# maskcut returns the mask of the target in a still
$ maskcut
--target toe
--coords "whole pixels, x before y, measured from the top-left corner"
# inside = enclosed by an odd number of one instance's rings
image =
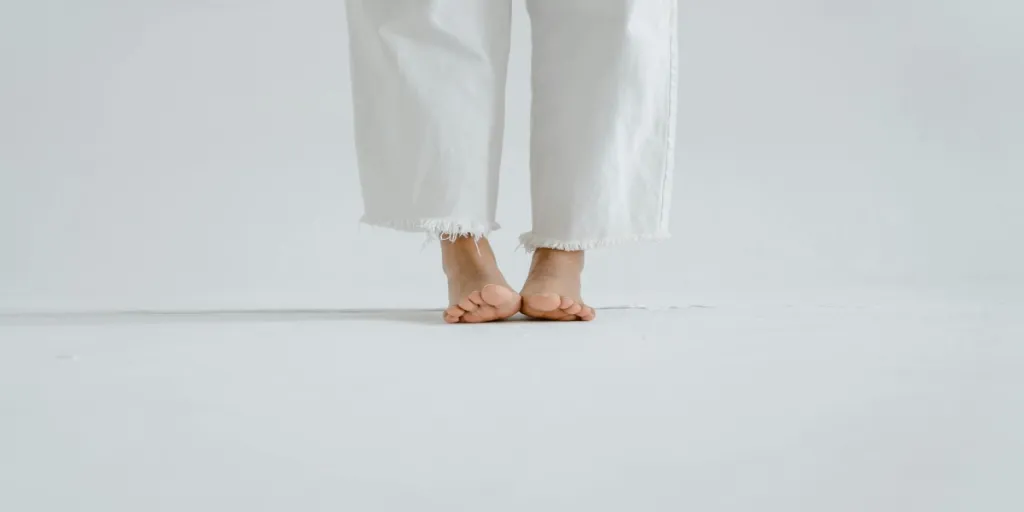
[[[458,307],[467,312],[472,312],[476,310],[479,306],[473,302],[467,297],[458,303]]]
[[[481,297],[485,303],[494,306],[499,306],[513,302],[516,298],[515,292],[505,287],[492,284],[484,286],[480,293]]]
[[[593,308],[589,307],[583,307],[579,315],[582,320],[587,321],[593,321],[596,317],[596,312]]]
[[[583,306],[577,303],[573,303],[573,304],[566,308],[561,308],[564,312],[570,315],[579,315],[583,309]]]
[[[566,297],[562,297],[560,302],[559,309],[561,309],[565,310],[569,308],[575,304],[575,302],[570,298]]]
[[[478,306],[484,306],[488,305],[483,299],[480,291],[474,291],[467,297],[470,301]]]
[[[488,306],[481,306],[471,313],[468,313],[462,317],[462,321],[469,323],[480,323],[494,321],[497,317],[497,311],[494,307]]]
[[[465,312],[457,306],[451,306],[443,312],[444,321],[447,323],[458,323]]]
[[[458,306],[456,305],[450,307],[444,311],[443,316],[446,323],[459,323],[463,318],[466,314],[466,312]]]

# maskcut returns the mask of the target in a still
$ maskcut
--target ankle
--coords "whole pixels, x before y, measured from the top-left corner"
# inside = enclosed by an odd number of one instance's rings
[[[584,251],[566,251],[544,248],[539,248],[534,253],[531,268],[544,267],[551,267],[563,269],[573,269],[579,271],[583,270],[585,259],[585,255]]]
[[[493,251],[486,238],[476,239],[464,237],[460,237],[453,240],[441,240],[441,246],[443,271],[450,277],[463,275],[468,272],[485,272],[495,270],[497,266]]]

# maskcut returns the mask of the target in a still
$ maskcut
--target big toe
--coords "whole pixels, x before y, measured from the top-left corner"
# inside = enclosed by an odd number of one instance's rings
[[[492,284],[488,284],[480,292],[481,297],[486,304],[496,307],[505,305],[514,302],[518,299],[518,294],[506,287]]]
[[[541,294],[524,296],[524,303],[531,309],[543,312],[550,312],[559,309],[562,302],[562,297],[556,294],[547,293],[549,294]]]

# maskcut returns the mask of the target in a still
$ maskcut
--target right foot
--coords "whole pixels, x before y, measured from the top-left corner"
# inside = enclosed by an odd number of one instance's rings
[[[476,241],[472,238],[460,237],[453,241],[442,240],[442,257],[444,270],[448,278],[450,306],[444,312],[444,320],[448,323],[482,323],[506,319],[514,315],[519,311],[521,304],[521,296],[511,289],[498,268],[492,249],[486,239]]]
[[[521,292],[522,300],[522,313],[532,318],[543,320],[572,321],[577,320],[590,321],[595,319],[595,310],[585,304],[581,297],[581,277],[584,261],[584,253],[580,251],[576,252],[562,251],[540,248],[534,253],[533,262],[527,279]]]

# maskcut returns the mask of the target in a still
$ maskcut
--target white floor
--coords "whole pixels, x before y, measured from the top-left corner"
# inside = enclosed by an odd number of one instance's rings
[[[480,511],[780,511],[1016,512],[1024,509],[1024,313],[1013,306],[892,306],[884,307],[692,307],[663,310],[605,310],[592,325],[519,322],[481,326],[444,326],[435,312],[187,314],[9,316],[0,318],[0,511],[62,511],[131,512],[172,511]]]

